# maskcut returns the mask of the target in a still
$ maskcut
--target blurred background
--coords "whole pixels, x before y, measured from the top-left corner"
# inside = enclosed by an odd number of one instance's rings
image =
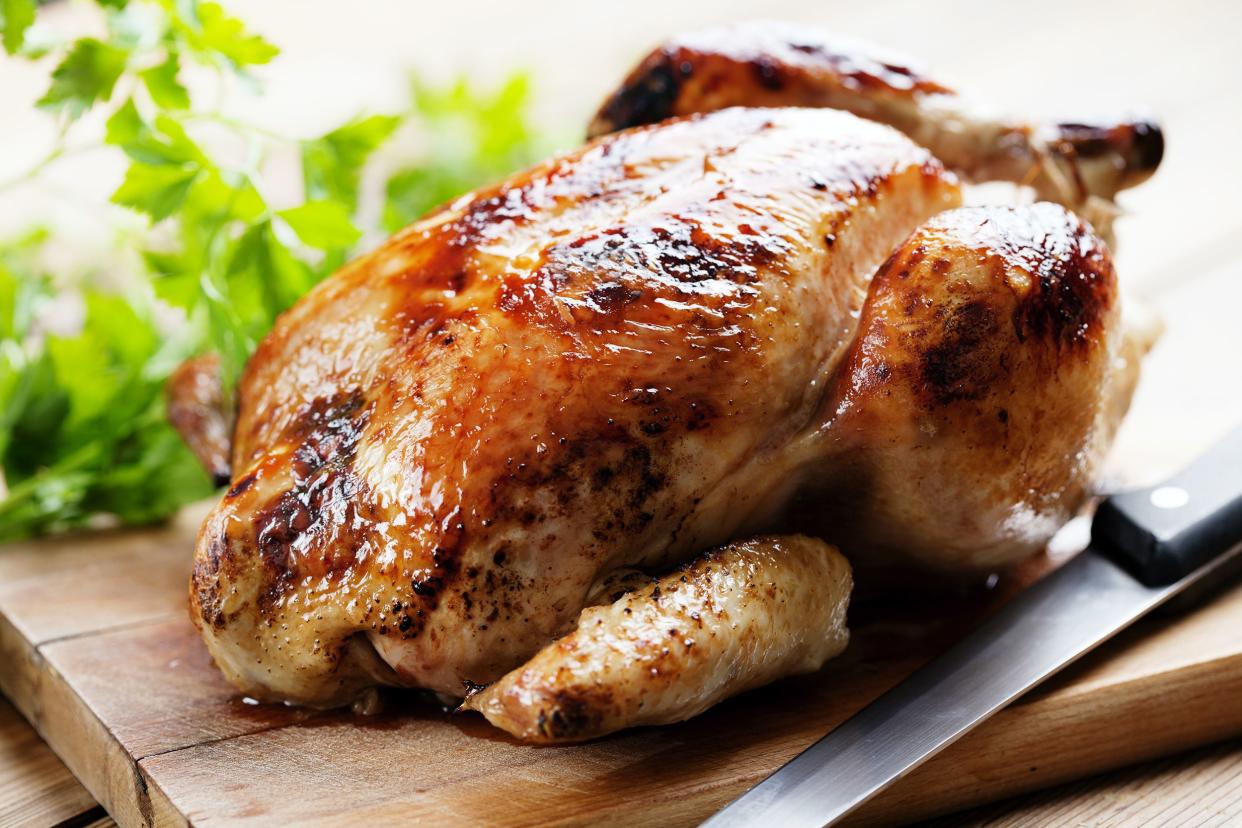
[[[1029,4],[978,2],[800,2],[796,0],[600,3],[475,1],[432,5],[391,0],[228,0],[224,5],[281,48],[281,56],[255,73],[264,80],[263,96],[233,95],[226,103],[230,112],[286,133],[311,135],[360,112],[386,112],[405,103],[409,69],[433,84],[466,75],[485,87],[501,83],[516,69],[530,70],[535,119],[569,145],[578,138],[590,113],[642,55],[670,34],[717,22],[761,17],[791,19],[861,38],[912,56],[942,82],[998,111],[1060,119],[1148,111],[1165,123],[1169,146],[1163,168],[1152,182],[1124,196],[1124,204],[1142,219],[1120,223],[1118,253],[1126,280],[1140,291],[1197,267],[1183,258],[1186,248],[1198,249],[1206,260],[1242,223],[1234,192],[1242,181],[1242,154],[1235,151],[1242,110],[1237,84],[1242,68],[1242,5],[1216,0],[1189,0],[1175,4],[1066,0]],[[0,65],[0,181],[30,165],[54,137],[55,125],[32,105],[47,89],[47,67],[6,58]],[[121,178],[120,164],[106,172],[88,155],[49,172],[46,183],[76,189],[90,180],[102,200]],[[53,2],[40,15],[45,25],[71,31],[94,23],[88,3]],[[23,221],[44,208],[39,187],[30,187],[17,199],[4,195],[3,219]]]

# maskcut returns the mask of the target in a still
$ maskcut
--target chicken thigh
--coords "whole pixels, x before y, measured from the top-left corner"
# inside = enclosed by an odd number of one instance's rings
[[[1128,399],[1133,373],[1115,371],[1123,340],[1110,255],[1088,226],[1059,206],[961,208],[958,180],[932,154],[892,128],[827,108],[731,108],[618,132],[445,206],[324,282],[279,319],[239,381],[229,488],[200,531],[190,592],[193,616],[223,673],[249,695],[321,706],[349,704],[379,685],[423,688],[461,699],[522,739],[586,739],[630,724],[678,721],[739,690],[820,665],[843,647],[850,574],[834,543],[857,565],[883,564],[958,572],[984,572],[1037,550],[1082,501],[1097,456]],[[821,538],[766,535],[798,528]]]

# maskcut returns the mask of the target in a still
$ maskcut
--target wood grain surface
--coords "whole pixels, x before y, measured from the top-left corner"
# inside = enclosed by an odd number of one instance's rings
[[[986,609],[987,597],[939,597],[897,616],[874,611],[847,656],[820,674],[748,694],[681,726],[635,732],[575,748],[529,748],[513,744],[473,717],[452,717],[407,698],[372,720],[245,704],[214,673],[185,616],[185,577],[195,513],[165,530],[62,539],[0,551],[0,688],[121,825],[401,822],[539,824],[692,822],[751,784],[918,664]],[[776,0],[761,13],[811,21],[922,56],[948,81],[1008,111],[1065,114],[1151,106],[1168,128],[1169,148],[1162,172],[1126,199],[1117,255],[1122,280],[1163,314],[1169,331],[1146,363],[1144,380],[1117,447],[1113,479],[1154,482],[1242,417],[1242,256],[1242,214],[1235,205],[1242,159],[1235,146],[1241,124],[1242,10],[1232,4],[1193,0],[1154,13],[1129,2],[1052,0],[1037,7],[987,3],[810,4]],[[1236,589],[1191,614],[1149,621],[1006,711],[891,791],[859,820],[879,824],[922,818],[1007,797],[1019,797],[943,819],[938,825],[1224,825],[1240,820],[1242,741],[1082,782],[1072,780],[1242,734],[1242,594]],[[363,107],[384,108],[383,84],[365,82],[413,60],[435,76],[461,69],[486,77],[520,64],[534,65],[548,116],[578,122],[641,50],[667,32],[756,13],[753,3],[669,4],[646,0],[570,15],[549,6],[489,3],[429,14],[404,2],[381,0],[352,7],[349,25],[369,36],[342,40],[331,0],[271,1],[245,10],[287,50],[264,114],[271,123],[317,125]],[[0,822],[52,824],[88,804],[28,733],[5,724],[2,735],[29,757],[13,763],[0,753]],[[11,122],[14,145],[41,140],[30,123]],[[4,95],[21,88],[21,78],[7,74]],[[98,816],[87,809],[71,819],[78,825]]]
[[[71,820],[78,821],[85,815],[101,818],[105,814],[89,793],[64,766],[28,723],[4,699],[0,697],[0,826],[18,826],[54,824]]]
[[[1075,782],[996,804],[926,822],[918,828],[1059,828],[1063,826],[1108,826],[1112,828],[1144,828],[1151,825],[1166,828],[1219,828],[1242,824],[1242,741],[1232,740],[1165,759]]]

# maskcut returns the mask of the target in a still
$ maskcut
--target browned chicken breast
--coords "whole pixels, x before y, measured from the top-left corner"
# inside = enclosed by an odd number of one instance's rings
[[[618,132],[444,207],[327,280],[284,315],[250,361],[238,389],[229,489],[201,529],[191,588],[192,613],[219,667],[249,695],[326,706],[351,703],[378,684],[422,688],[459,698],[487,684],[468,703],[517,736],[535,740],[584,739],[631,724],[685,719],[725,696],[793,672],[814,669],[843,645],[849,570],[825,543],[800,536],[747,542],[757,532],[801,528],[839,546],[854,563],[981,573],[1031,553],[1080,505],[1096,458],[1127,402],[1134,372],[1113,370],[1124,349],[1109,253],[1088,227],[1058,205],[961,209],[958,181],[929,151],[890,127],[826,108],[731,108]],[[180,422],[217,424],[201,411],[203,365],[179,384],[195,391]],[[199,434],[196,444],[207,460],[220,442]]]
[[[878,264],[919,221],[957,202],[957,187],[928,153],[890,129],[830,110],[736,110],[617,135],[455,203],[329,279],[280,319],[244,372],[234,444],[235,482],[203,526],[194,575],[194,608],[220,666],[251,694],[337,705],[377,678],[377,663],[356,661],[348,639],[366,637],[392,673],[384,679],[452,694],[499,677],[573,624],[593,583],[620,567],[657,571],[772,521],[792,492],[790,447],[815,430],[824,394],[854,335],[868,280]]]

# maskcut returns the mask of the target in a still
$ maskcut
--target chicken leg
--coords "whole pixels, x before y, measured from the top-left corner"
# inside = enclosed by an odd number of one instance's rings
[[[684,34],[658,47],[638,65],[600,109],[587,132],[592,136],[677,116],[714,111],[731,106],[824,107],[844,110],[897,128],[969,181],[1007,181],[1031,187],[1039,199],[1054,201],[1077,211],[1107,237],[1115,211],[1111,203],[1119,191],[1147,180],[1163,156],[1163,133],[1157,124],[1144,120],[1095,125],[1078,123],[1034,124],[991,116],[929,78],[908,59],[803,26],[772,22],[749,22]]]

